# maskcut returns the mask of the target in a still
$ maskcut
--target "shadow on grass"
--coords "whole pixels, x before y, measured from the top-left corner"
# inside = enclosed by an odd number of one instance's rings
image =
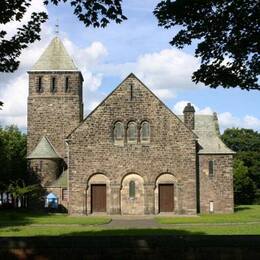
[[[72,237],[87,236],[92,236],[90,237],[97,236],[117,236],[115,237],[122,236],[150,236],[181,235],[204,235],[207,233],[201,232],[196,232],[178,229],[163,229],[157,228],[145,229],[141,229],[138,228],[134,229],[108,229],[91,231],[73,232],[66,234],[64,234],[64,236],[69,237],[74,236]]]
[[[7,210],[5,209],[1,209],[0,212],[0,228],[17,226],[34,224],[36,222],[32,219],[43,217],[51,216],[51,213],[47,212],[43,210],[37,210],[37,212],[31,210],[25,209],[11,209]]]
[[[237,206],[234,208],[234,212],[238,212],[246,210],[250,210],[252,208],[245,206]]]
[[[163,229],[131,229],[127,230],[106,230],[68,233],[67,236],[53,237],[48,236],[42,237],[28,237],[6,238],[0,238],[0,259],[63,259],[61,258],[71,259],[152,259],[234,259],[244,251],[243,255],[248,257],[249,251],[252,258],[246,258],[240,257],[240,259],[259,259],[260,250],[258,248],[260,237],[254,236],[207,236],[200,232],[190,232],[186,230],[176,230],[172,229],[168,230]]]
[[[60,259],[64,258],[71,259],[103,259],[104,257],[107,259],[143,259],[151,255],[153,259],[161,259],[161,251],[166,254],[164,259],[172,259],[171,255],[174,250],[178,250],[183,247],[183,236],[204,235],[200,232],[190,232],[185,230],[145,229],[114,229],[112,230],[86,231],[82,232],[72,232],[62,236],[15,237],[0,238],[0,259]]]

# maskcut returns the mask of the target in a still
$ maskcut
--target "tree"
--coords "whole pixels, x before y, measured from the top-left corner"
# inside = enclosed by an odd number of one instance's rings
[[[5,30],[0,30],[0,72],[13,72],[18,68],[19,64],[18,58],[20,55],[22,50],[26,48],[28,44],[32,43],[36,40],[40,40],[41,24],[45,22],[49,16],[44,12],[33,12],[27,24],[17,29],[17,33],[9,39]],[[46,6],[50,3],[57,5],[63,2],[70,2],[71,7],[74,9],[74,13],[78,18],[81,21],[87,26],[102,27],[106,27],[110,21],[115,21],[116,23],[120,23],[127,18],[122,13],[121,4],[121,0],[50,0],[42,0]],[[31,4],[31,0],[19,0],[15,1],[11,0],[1,1],[0,18],[0,24],[6,24],[12,21],[21,21]]]
[[[254,187],[257,188],[257,194],[260,194],[260,133],[257,132],[251,129],[243,129],[234,128],[230,129],[226,129],[221,137],[224,143],[230,148],[236,152],[235,158],[234,171],[234,175],[235,175],[237,168],[246,170],[246,174],[237,173],[237,178],[235,183],[234,181],[234,187],[236,191],[236,185],[240,185],[239,186],[238,190],[244,190],[246,191],[251,184],[251,181],[253,181]],[[260,202],[260,197],[257,195],[255,195],[255,202]],[[243,165],[235,162],[237,161],[242,162]],[[239,195],[240,199],[242,195]],[[238,179],[241,178],[241,180]],[[242,186],[245,185],[245,187]]]
[[[234,191],[235,203],[238,204],[250,204],[254,201],[256,190],[256,189],[255,185],[253,181],[248,175],[248,169],[241,160],[235,160],[234,163]]]
[[[224,142],[228,147],[236,152],[250,152],[254,151],[256,152],[260,152],[260,133],[257,132],[251,129],[247,129],[241,128],[242,129],[236,128],[232,128],[230,129],[226,129],[222,135],[222,139]]]
[[[26,154],[26,135],[20,132],[16,126],[10,126],[3,129],[0,126],[0,166],[1,164],[0,171],[0,181],[2,184],[9,185],[10,182],[18,179],[22,179],[26,181],[27,176],[26,173],[27,169]]]
[[[201,82],[212,88],[216,88],[221,85],[225,88],[236,87],[249,90],[256,89],[260,90],[259,81],[258,79],[260,70],[260,58],[259,54],[260,50],[260,28],[259,24],[260,20],[260,2],[256,0],[241,0],[237,1],[223,0],[222,1],[216,0],[163,0],[156,7],[154,13],[158,20],[160,26],[168,29],[177,26],[181,26],[177,33],[173,38],[170,44],[179,48],[189,45],[193,42],[198,43],[195,52],[195,56],[201,58],[201,64],[199,69],[193,73],[192,80],[197,83]]]
[[[26,184],[24,180],[20,179],[13,181],[8,185],[7,192],[11,194],[13,198],[14,203],[14,207],[17,207],[18,198],[20,200],[22,204],[24,204],[25,198],[27,196],[30,194],[36,193],[40,190],[40,186],[38,184],[28,185]],[[21,205],[23,206],[25,205]]]

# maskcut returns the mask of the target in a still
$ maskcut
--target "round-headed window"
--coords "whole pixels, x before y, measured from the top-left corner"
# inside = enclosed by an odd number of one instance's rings
[[[120,122],[116,122],[114,128],[114,142],[117,143],[123,143],[124,139],[124,128],[122,123]]]
[[[127,132],[128,142],[136,143],[137,141],[137,126],[135,122],[129,122]]]
[[[148,122],[146,121],[144,121],[141,125],[141,131],[140,136],[141,142],[149,142],[150,138],[150,126]]]

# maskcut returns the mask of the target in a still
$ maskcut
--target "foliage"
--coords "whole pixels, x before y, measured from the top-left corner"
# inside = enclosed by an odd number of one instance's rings
[[[48,16],[45,12],[33,12],[28,23],[18,28],[16,34],[10,38],[8,36],[6,30],[0,30],[0,72],[13,72],[19,67],[19,62],[18,58],[21,53],[21,51],[36,40],[40,40],[41,24],[47,20]],[[57,5],[63,2],[70,2],[71,7],[74,9],[74,13],[78,18],[81,21],[87,26],[102,27],[106,27],[110,21],[115,21],[116,23],[120,23],[127,18],[122,14],[121,3],[122,0],[67,0],[42,0],[46,6],[50,3]],[[27,12],[31,4],[31,0],[22,0],[16,1],[10,0],[1,1],[0,18],[0,24],[5,25],[13,21],[17,21],[20,22]]]
[[[259,22],[260,2],[256,0],[245,0],[235,1],[225,0],[221,1],[217,0],[203,0],[199,1],[181,0],[163,0],[156,7],[154,13],[158,20],[159,25],[167,29],[177,26],[178,32],[173,38],[170,44],[179,48],[189,45],[193,42],[198,43],[195,52],[196,57],[201,58],[201,65],[199,69],[195,71],[192,78],[195,83],[201,82],[208,86],[215,88],[221,85],[225,88],[234,87],[239,87],[242,89],[256,89],[260,90],[258,79],[260,70],[259,55],[259,48],[260,44],[259,37],[260,29]]]
[[[0,166],[1,164],[0,171],[0,182],[3,185],[9,185],[9,183],[18,179],[22,179],[26,181],[26,171],[27,167],[26,158],[26,135],[21,133],[16,126],[10,126],[3,129],[0,126]]]
[[[12,181],[8,186],[7,192],[8,192],[15,198],[13,199],[20,198],[31,193],[33,193],[39,190],[39,188],[38,184],[28,185],[27,186],[24,180],[19,179],[15,181]]]
[[[239,152],[236,154],[236,158],[242,161],[243,161],[244,165],[248,168],[249,177],[253,180],[257,188],[260,189],[260,152],[253,151],[251,152]]]
[[[251,0],[230,1],[206,0],[199,1],[181,0],[162,0],[155,8],[154,13],[158,20],[159,24],[167,29],[179,25],[181,28],[170,43],[178,48],[182,48],[186,45],[190,45],[194,41],[198,44],[194,54],[201,59],[201,65],[199,69],[195,71],[192,78],[195,83],[201,82],[211,87],[215,88],[221,85],[226,88],[238,86],[243,89],[260,89],[258,82],[260,68],[259,61],[259,16],[260,6],[259,1]],[[13,72],[18,68],[19,64],[18,57],[20,56],[22,49],[26,48],[28,44],[40,39],[41,24],[45,22],[48,17],[46,13],[42,12],[37,13],[33,11],[31,18],[27,24],[17,29],[17,32],[11,39],[7,40],[7,32],[3,30],[0,31],[0,72]],[[121,4],[122,0],[40,0],[46,5],[52,4],[57,5],[64,3],[69,3],[79,20],[87,26],[100,27],[105,27],[112,21],[119,23],[127,19],[123,14]],[[6,0],[1,3],[0,18],[0,24],[7,24],[13,21],[21,21],[31,4],[31,0],[20,0],[18,1]]]
[[[226,129],[222,135],[222,139],[224,142],[228,147],[236,152],[250,152],[255,151],[260,152],[260,133],[257,132],[251,129],[247,129],[241,128],[243,129],[234,128],[230,128],[232,129]]]
[[[87,26],[100,27],[106,27],[110,21],[114,21],[117,23],[121,23],[122,21],[128,19],[122,14],[121,4],[122,0],[69,0],[45,0],[44,2],[47,6],[50,2],[56,5],[62,2],[67,3],[65,2],[70,2],[71,7],[74,8],[74,13],[78,18],[81,21]]]
[[[47,20],[47,14],[43,12],[38,12],[40,13],[33,12],[28,23],[18,28],[16,34],[10,38],[8,36],[6,30],[0,30],[0,72],[12,72],[16,70],[19,66],[19,62],[17,59],[20,55],[22,50],[28,46],[28,44],[32,43],[36,40],[40,40],[41,24]],[[7,0],[9,1],[1,1],[0,18],[0,24],[7,24],[13,21],[17,21],[20,22],[26,13],[27,9],[30,5],[31,0],[17,1]]]
[[[260,189],[260,133],[256,132],[251,129],[243,129],[233,128],[231,129],[226,129],[221,137],[226,145],[237,153],[235,156],[236,159],[234,165],[234,181],[235,199],[236,203],[243,203],[251,201],[253,194],[259,194],[260,192],[256,193],[255,188]],[[255,202],[259,199],[255,196]]]
[[[256,186],[252,179],[249,176],[248,171],[248,167],[245,166],[243,162],[244,161],[236,160],[234,162],[234,191],[235,203],[238,204],[248,204],[252,203],[255,197],[256,190]]]

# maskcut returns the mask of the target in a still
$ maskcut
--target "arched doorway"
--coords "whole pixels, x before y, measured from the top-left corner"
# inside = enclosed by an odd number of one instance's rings
[[[137,174],[128,174],[128,175],[124,177],[122,181],[121,192],[121,213],[124,215],[143,215],[144,213],[144,181],[142,177]]]
[[[172,212],[173,213],[176,211],[177,207],[177,183],[176,179],[173,175],[168,173],[164,173],[159,176],[156,180],[155,197],[155,211],[157,214],[160,213],[168,213]]]
[[[87,214],[94,213],[105,213],[108,211],[109,207],[109,203],[110,185],[109,179],[103,174],[97,173],[99,174],[95,174],[88,180],[87,193]]]

